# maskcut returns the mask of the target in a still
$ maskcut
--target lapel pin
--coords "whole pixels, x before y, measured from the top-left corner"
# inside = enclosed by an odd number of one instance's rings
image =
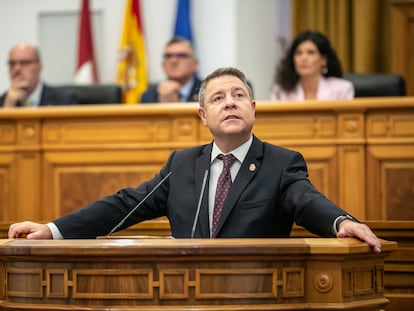
[[[252,172],[256,170],[256,165],[253,163],[252,162],[249,166],[249,170]]]

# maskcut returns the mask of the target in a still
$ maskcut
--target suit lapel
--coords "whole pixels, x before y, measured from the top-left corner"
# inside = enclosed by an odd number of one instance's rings
[[[196,210],[199,200],[203,181],[206,169],[209,173],[210,169],[211,154],[212,144],[210,144],[205,147],[201,156],[197,158],[196,163],[195,187],[196,191],[195,195],[196,201],[196,206],[194,207]],[[209,186],[209,178],[207,178],[205,188],[202,195],[202,199],[200,211],[199,216],[197,220],[197,225],[195,232],[199,234],[195,234],[195,237],[201,237],[206,238],[210,237],[209,222],[208,204]],[[201,231],[201,236],[199,235]]]
[[[212,237],[216,237],[220,231],[227,218],[231,212],[243,191],[249,183],[259,169],[261,164],[261,160],[263,156],[263,143],[259,140],[253,136],[253,141],[248,153],[247,153],[246,157],[241,165],[240,169],[228,193],[217,227],[216,235]]]

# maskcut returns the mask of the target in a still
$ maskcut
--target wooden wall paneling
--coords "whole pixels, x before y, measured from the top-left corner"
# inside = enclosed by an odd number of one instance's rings
[[[169,155],[170,150],[135,150],[129,151],[113,150],[97,151],[47,152],[44,156],[44,189],[45,207],[43,211],[45,219],[55,218],[77,209],[105,196],[115,192],[124,187],[134,187],[153,176],[161,167]]]
[[[391,301],[386,311],[412,311],[414,304],[414,221],[368,221],[367,225],[371,227],[376,234],[383,239],[397,241],[398,247],[385,261],[385,285],[386,297]]]
[[[9,201],[11,205],[6,221],[27,219],[34,214],[32,218],[46,221],[78,206],[86,204],[104,192],[133,183],[134,187],[142,179],[157,172],[172,151],[211,142],[211,135],[196,116],[197,105],[162,104],[150,106],[132,106],[107,105],[88,107],[47,107],[40,109],[13,109],[0,111],[0,154],[4,162],[11,161],[11,171],[3,174],[13,177],[8,185],[11,195],[23,189],[28,193],[17,201]],[[407,179],[405,190],[401,192],[405,202],[411,201],[412,191],[407,185],[411,182],[409,171],[404,169],[414,158],[409,148],[414,145],[414,129],[413,98],[397,98],[356,99],[352,101],[276,103],[272,102],[261,102],[257,104],[256,121],[254,132],[260,139],[297,150],[302,153],[307,161],[311,180],[327,196],[360,219],[383,219],[387,217],[385,212],[376,212],[379,206],[385,206],[383,188],[382,165],[387,163],[386,175],[395,179],[396,165],[400,165],[399,174]],[[68,200],[70,188],[80,188],[77,199]],[[394,183],[387,190],[391,199],[398,190],[398,184]],[[370,185],[367,177],[376,174],[372,179],[374,186]],[[20,205],[31,210],[27,213],[19,209]],[[13,154],[12,158],[4,160],[8,154]],[[42,191],[36,191],[40,183]],[[27,183],[22,186],[19,181]]]
[[[12,220],[18,221],[19,220],[43,220],[39,212],[40,208],[41,188],[41,174],[40,170],[41,160],[41,155],[36,151],[24,151],[16,153],[16,182],[13,186],[16,193],[16,205],[14,208]]]
[[[380,165],[380,161],[376,157],[375,153],[373,154],[371,150],[373,148],[368,147],[366,154],[367,163],[366,178],[367,182],[366,189],[366,219],[375,220],[386,220],[386,214],[384,208],[381,203],[382,201],[381,182]]]
[[[102,197],[115,192],[123,187],[134,187],[153,176],[166,161],[171,151],[194,145],[199,137],[197,116],[192,117],[178,116],[174,118],[156,114],[145,117],[109,118],[98,118],[91,121],[89,118],[70,118],[62,120],[45,120],[44,135],[45,143],[44,164],[44,176],[47,176],[44,183],[45,208],[43,212],[46,218],[54,218],[74,210]]]
[[[0,214],[0,221],[4,221],[10,219],[16,219],[15,210],[14,206],[16,206],[16,199],[19,194],[19,192],[12,186],[16,184],[15,180],[16,176],[16,166],[14,154],[10,152],[6,152],[4,153],[0,153],[0,207],[1,205]]]
[[[365,180],[366,176],[365,171],[365,153],[364,149],[365,139],[365,124],[363,110],[353,112],[344,112],[338,115],[338,143],[340,144],[338,153],[339,171],[338,182],[339,180],[339,205],[345,209],[354,216],[360,219],[365,219],[366,215],[365,210]]]
[[[305,158],[308,167],[309,179],[314,186],[331,200],[339,205],[338,187],[339,189],[338,152],[336,146],[286,146],[294,150],[299,150]]]
[[[414,3],[409,0],[401,1],[403,0],[391,0],[391,34],[392,32],[390,51],[391,49],[391,71],[399,73],[405,77],[406,82],[407,96],[414,96]]]
[[[309,175],[310,180],[315,186],[332,200],[338,203],[338,185],[337,181],[338,173],[336,157],[337,157],[337,150],[334,143],[336,135],[336,129],[337,125],[335,113],[322,111],[318,112],[317,114],[306,111],[272,112],[262,113],[259,111],[256,116],[256,122],[253,131],[262,140],[289,148],[301,152],[307,162]]]
[[[375,220],[414,220],[414,193],[413,189],[414,181],[414,146],[400,145],[394,145],[390,146],[384,145],[372,145],[367,148],[368,157],[367,155],[368,178],[367,205],[371,207],[369,210],[369,219]]]
[[[365,153],[362,146],[344,146],[339,148],[339,191],[339,205],[342,207],[355,217],[359,219],[366,219],[365,206],[365,192],[366,194],[365,186]]]
[[[15,213],[16,200],[15,202],[18,193],[17,189],[12,185],[16,185],[16,174],[15,151],[17,143],[17,128],[15,120],[3,119],[0,122],[0,206],[2,207],[0,213],[0,220],[3,221],[15,218],[14,211]]]
[[[368,144],[367,149],[367,175],[368,181],[373,181],[367,183],[367,204],[370,208],[368,219],[401,220],[414,220],[414,193],[412,185],[414,184],[414,161],[413,157],[414,151],[414,115],[408,110],[403,109],[402,111],[394,112],[388,109],[383,110],[372,111],[367,114],[367,140]]]
[[[256,113],[256,122],[254,126],[253,131],[260,139],[285,146],[293,142],[305,145],[320,144],[331,144],[336,135],[336,115],[332,112],[316,111],[290,111],[272,112],[268,111],[262,112],[260,111]]]
[[[381,179],[383,182],[381,186],[381,189],[384,194],[383,201],[383,205],[386,210],[386,220],[414,220],[414,194],[413,190],[414,180],[414,161],[411,159],[406,159],[409,161],[403,161],[401,158],[393,163],[388,163],[384,164],[384,171],[380,171],[383,175]],[[414,148],[411,148],[412,153]]]
[[[22,120],[16,124],[17,131],[17,135],[15,159],[16,167],[16,182],[13,186],[16,193],[16,205],[13,211],[13,220],[31,219],[36,220],[41,220],[39,213],[41,193],[41,179],[40,170],[41,156],[40,149],[41,125],[38,118],[32,118],[34,119]]]

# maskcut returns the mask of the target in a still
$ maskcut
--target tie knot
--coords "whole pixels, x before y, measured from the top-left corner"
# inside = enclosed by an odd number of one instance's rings
[[[236,158],[232,155],[234,154],[228,154],[226,155],[220,154],[216,157],[219,159],[223,161],[223,169],[227,169],[231,167],[232,165],[236,160]]]

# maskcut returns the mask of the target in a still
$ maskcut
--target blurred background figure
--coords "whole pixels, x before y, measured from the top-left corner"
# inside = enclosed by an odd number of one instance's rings
[[[61,105],[71,105],[77,103],[76,98],[72,95],[63,91],[48,86],[41,81],[41,77],[42,65],[38,48],[29,44],[21,43],[16,45],[10,50],[8,62],[10,85],[9,89],[0,98],[0,106],[7,107],[34,106]]]
[[[322,33],[315,31],[304,31],[297,36],[292,43],[286,54],[278,66],[276,71],[275,82],[272,88],[271,95],[271,100],[288,100],[292,101],[305,100],[326,100],[349,99],[354,98],[354,88],[352,83],[342,78],[342,70],[340,62],[328,39]]]
[[[174,37],[165,46],[163,57],[162,66],[167,79],[155,85],[150,86],[143,94],[140,103],[169,102],[193,102],[198,101],[198,93],[201,83],[200,79],[196,75],[198,68],[198,61],[195,56],[193,47],[190,41],[183,37]]]

